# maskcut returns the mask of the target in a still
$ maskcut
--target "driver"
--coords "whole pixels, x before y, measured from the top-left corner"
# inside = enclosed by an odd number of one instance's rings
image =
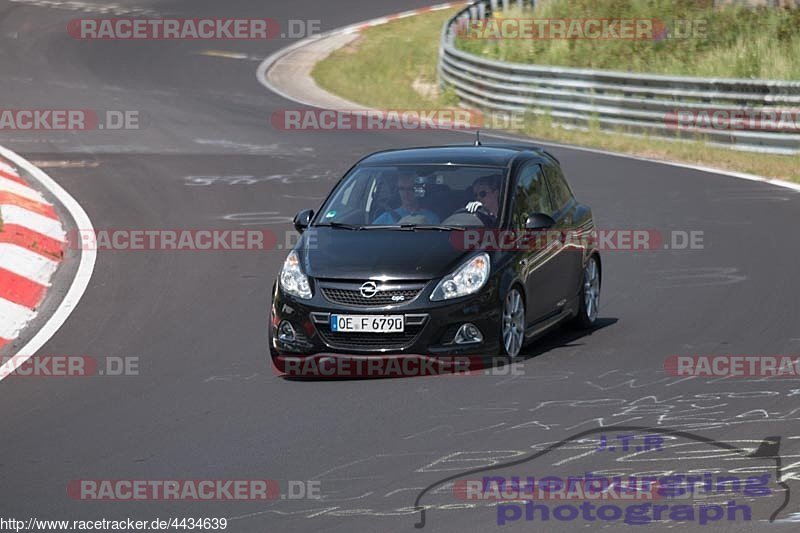
[[[415,177],[413,173],[404,173],[398,178],[397,187],[401,201],[400,207],[383,213],[373,221],[373,225],[389,225],[398,223],[403,218],[412,216],[424,219],[423,224],[436,224],[440,222],[439,217],[432,211],[419,207],[419,198],[415,195],[414,188],[414,181]]]

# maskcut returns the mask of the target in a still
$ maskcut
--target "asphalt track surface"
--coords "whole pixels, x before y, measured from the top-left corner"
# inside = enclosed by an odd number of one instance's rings
[[[554,148],[579,198],[593,207],[599,228],[704,231],[704,249],[605,252],[600,327],[586,336],[559,330],[528,348],[522,374],[344,381],[289,381],[275,376],[266,361],[269,289],[286,252],[100,252],[93,279],[78,308],[40,353],[139,358],[140,376],[48,379],[8,378],[0,384],[0,517],[65,519],[228,517],[230,531],[411,531],[420,517],[413,509],[418,491],[454,473],[524,456],[582,431],[620,424],[688,431],[742,448],[755,448],[764,436],[779,436],[784,479],[794,490],[800,434],[800,390],[794,378],[721,380],[673,378],[663,371],[664,359],[673,354],[798,354],[800,345],[796,226],[800,197],[796,192],[724,176],[571,149]],[[298,209],[316,206],[345,169],[361,155],[383,148],[462,142],[466,137],[454,132],[283,132],[270,127],[271,112],[298,106],[269,92],[255,80],[256,60],[210,57],[199,53],[213,48],[264,58],[290,41],[78,42],[64,32],[67,20],[84,15],[58,6],[2,1],[0,5],[0,84],[5,108],[78,108],[139,110],[145,123],[140,130],[113,132],[1,132],[0,143],[37,162],[50,162],[48,172],[82,204],[97,228],[264,228],[283,234]],[[254,502],[75,501],[67,496],[66,485],[74,479],[255,479],[319,481],[321,500]],[[676,448],[649,455],[592,452],[593,446],[571,444],[528,463],[514,474],[539,476],[554,472],[680,472],[737,467],[743,472],[771,472],[762,459],[734,457],[709,444],[675,437]],[[121,2],[124,7],[146,7],[164,16],[320,19],[323,30],[427,4],[423,1],[256,2],[197,0],[148,4]],[[445,490],[427,498],[426,529],[433,531],[493,530],[498,527],[492,506],[469,507]],[[726,521],[701,527],[696,522],[649,524],[648,529],[714,530],[792,529],[795,523],[766,522],[783,497],[754,498],[752,522]],[[571,531],[591,526],[615,530],[619,523],[568,521],[540,525],[522,520],[502,528]],[[196,181],[191,176],[274,176],[249,185]],[[798,496],[779,515],[785,519],[798,511]]]

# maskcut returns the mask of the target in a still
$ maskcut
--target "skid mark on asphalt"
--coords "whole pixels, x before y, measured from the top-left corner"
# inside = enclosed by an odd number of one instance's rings
[[[311,155],[315,153],[315,149],[311,147],[297,147],[289,145],[277,143],[266,145],[261,145],[237,142],[223,139],[194,139],[194,143],[206,146],[212,146],[227,149],[239,153],[244,153],[254,155],[270,155],[280,157],[294,157],[300,155]]]
[[[323,196],[313,196],[295,195],[291,195],[285,194],[281,197],[292,199],[299,199],[316,201],[320,201],[325,199],[325,197]]]
[[[91,3],[74,0],[9,0],[10,2],[32,6],[46,8],[50,8],[88,13],[109,14],[123,16],[129,16],[133,15],[140,16],[161,17],[160,13],[151,9],[135,8],[130,8],[114,3]]]
[[[100,163],[97,161],[91,161],[47,160],[41,161],[32,161],[32,164],[40,168],[57,168],[61,169],[74,168],[94,168],[99,167]]]
[[[211,376],[203,381],[204,383],[215,382],[224,382],[243,381],[247,381],[258,378],[262,375],[258,373],[254,373],[249,375],[237,374],[225,374],[223,375]]]
[[[798,193],[787,189],[771,189],[759,188],[757,189],[733,190],[725,190],[724,192],[714,191],[708,191],[707,193],[712,202],[744,201],[749,203],[756,202],[783,202],[792,200],[797,198]]]
[[[416,456],[432,454],[387,454],[345,463],[314,477],[325,487],[327,482],[343,482],[374,479],[378,484],[373,490],[357,487],[336,485],[332,493],[323,489],[322,498],[313,502],[277,502],[268,509],[236,516],[231,519],[245,519],[270,514],[294,518],[343,517],[348,516],[395,517],[413,514],[410,498],[419,493],[433,474],[461,472],[483,467],[498,467],[498,472],[489,472],[484,475],[500,475],[508,460],[521,458],[543,450],[559,442],[539,440],[524,450],[459,450],[433,456],[413,472],[417,475],[412,479],[387,479],[379,473],[390,472],[382,460],[402,458],[412,468]],[[755,463],[749,455],[763,440],[759,438],[726,439],[725,443],[741,447],[741,452],[733,453],[729,450],[713,448],[702,442],[680,442],[677,437],[665,435],[664,453],[656,455],[641,450],[619,455],[597,454],[598,438],[582,438],[566,444],[547,459],[534,464],[532,469],[510,475],[552,474],[553,467],[567,465],[571,474],[588,471],[600,476],[667,476],[682,472],[710,471],[759,473],[764,472],[763,465]],[[463,502],[454,498],[455,483],[451,481],[434,488],[424,506],[429,510],[462,512],[484,508],[486,515],[473,515],[477,519],[491,519],[493,502]],[[717,497],[728,498],[727,493],[702,497],[705,503],[713,502]],[[379,475],[359,476],[364,467]],[[588,458],[592,463],[580,466],[570,464]],[[797,453],[782,453],[782,458],[798,457]],[[590,459],[606,461],[605,467]],[[356,507],[345,506],[347,501],[356,503]],[[342,492],[349,489],[353,491],[350,496]],[[391,483],[392,490],[381,489]],[[668,525],[668,521],[662,520],[661,524]],[[336,478],[326,475],[336,473]]]
[[[204,50],[195,54],[197,55],[218,58],[241,60],[246,60],[259,62],[263,61],[264,57],[251,55],[243,53],[223,50],[215,50]]]
[[[140,144],[129,144],[111,145],[96,145],[82,144],[79,146],[73,146],[65,147],[59,151],[63,154],[71,153],[78,154],[116,155],[119,154],[182,154],[184,150],[177,148],[166,148],[162,146],[151,146]]]
[[[293,173],[271,174],[272,175],[259,176],[247,174],[237,175],[194,175],[184,177],[185,185],[190,186],[210,186],[217,185],[228,186],[255,185],[263,183],[279,182],[283,184],[291,184],[298,181],[327,179],[333,176],[331,173],[306,174],[299,172],[291,172]],[[297,198],[306,198],[301,196]]]
[[[264,176],[242,175],[214,176],[187,176],[184,178],[186,186],[203,186],[222,185],[226,186],[247,185],[253,185],[266,182],[275,181],[280,181],[284,183],[288,183],[288,176],[281,174]]]
[[[643,383],[637,383],[637,379],[642,379],[634,376],[629,372],[625,372],[620,378],[622,381],[609,385],[604,385],[594,382],[600,380],[586,380],[585,384],[602,391],[606,391],[626,387],[630,389],[649,387],[658,384],[664,384],[665,387],[680,383],[688,380],[688,378],[683,378],[665,377]],[[622,371],[617,370],[613,370],[598,377],[602,380],[612,374],[618,374]],[[690,378],[695,378],[695,376],[690,376]]]
[[[419,437],[423,435],[427,435],[434,432],[444,430],[448,431],[448,435],[451,435],[454,430],[454,426],[448,425],[441,425],[416,433],[404,436],[402,440],[407,440]]]
[[[752,451],[761,440],[761,434],[779,435],[790,425],[786,422],[800,419],[800,408],[777,409],[783,405],[793,405],[800,394],[800,389],[779,390],[777,382],[771,389],[745,391],[734,389],[709,390],[711,380],[697,379],[698,392],[676,391],[663,393],[676,379],[653,379],[663,374],[657,371],[626,372],[611,370],[591,379],[596,390],[615,391],[615,397],[584,398],[528,403],[524,401],[496,402],[490,405],[454,406],[427,417],[432,426],[397,439],[399,443],[445,442],[437,452],[409,453],[386,453],[343,463],[311,477],[323,483],[322,499],[306,503],[280,501],[258,512],[239,515],[233,519],[250,519],[264,515],[302,519],[354,516],[381,518],[400,517],[411,514],[410,496],[420,491],[432,475],[462,471],[481,466],[491,466],[547,448],[567,429],[607,427],[609,432],[624,423],[690,430],[731,429],[734,425],[747,424],[753,436],[725,439],[730,444]],[[599,438],[578,438],[557,454],[535,466],[550,473],[553,468],[563,466],[577,472],[591,471],[598,475],[669,475],[698,469],[749,472],[760,472],[748,457],[710,448],[702,443],[684,443],[673,437],[665,437],[665,453],[656,456],[637,450],[602,456],[596,455]],[[441,486],[426,507],[430,510],[489,513],[474,515],[476,520],[491,519],[493,504],[485,502],[461,502],[454,499],[452,484]],[[782,470],[782,481],[800,481],[800,435],[782,435],[792,445],[783,447],[781,455],[788,462]],[[487,438],[474,442],[476,449],[447,449],[463,440],[448,438],[457,435],[474,435],[484,432]],[[516,449],[483,447],[486,442],[513,442]],[[397,474],[390,466],[399,460],[404,466],[405,474]],[[645,388],[648,393],[619,398],[620,393],[634,393]],[[575,383],[586,383],[586,379],[574,374]],[[441,416],[448,420],[447,425],[435,422]],[[536,419],[523,420],[533,412]],[[550,438],[542,438],[544,430]]]
[[[274,224],[284,224],[292,221],[294,217],[288,216],[282,216],[278,211],[265,211],[261,212],[250,212],[229,214],[221,217],[224,220],[236,222],[243,226]]]
[[[740,270],[736,267],[699,267],[695,268],[687,268],[651,271],[658,276],[658,281],[653,285],[657,288],[664,289],[669,288],[719,286],[740,283],[746,280],[747,276],[740,274]]]

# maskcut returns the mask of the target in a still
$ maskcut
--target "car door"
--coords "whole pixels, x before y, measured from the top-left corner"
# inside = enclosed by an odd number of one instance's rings
[[[544,166],[544,172],[554,212],[553,217],[556,222],[554,228],[561,232],[562,237],[567,237],[566,246],[562,247],[558,261],[561,279],[561,294],[559,301],[568,300],[573,297],[580,289],[583,273],[583,248],[569,244],[578,230],[579,221],[575,220],[576,209],[578,205],[560,167],[555,164]]]
[[[541,234],[537,233],[535,238],[526,238],[520,254],[520,273],[525,285],[527,314],[530,325],[558,313],[558,306],[565,288],[565,282],[561,276],[560,253],[564,245],[560,240],[551,238],[549,233]],[[535,213],[543,213],[551,216],[555,215],[542,167],[538,161],[532,161],[524,164],[519,170],[515,189],[511,225],[516,232],[526,232],[525,224],[528,217]],[[526,235],[532,235],[529,230]]]

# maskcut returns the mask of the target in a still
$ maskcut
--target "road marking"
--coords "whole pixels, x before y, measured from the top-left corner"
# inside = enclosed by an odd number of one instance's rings
[[[60,260],[63,256],[66,243],[60,240],[56,240],[31,230],[25,227],[6,223],[0,233],[0,243],[6,243],[20,246],[36,253],[46,256],[47,258]],[[0,204],[0,208],[5,207]]]
[[[19,176],[17,172],[13,167],[2,161],[0,161],[0,171],[5,172],[14,176],[18,178]]]
[[[33,311],[42,299],[45,293],[46,287],[37,283],[34,281],[5,269],[0,267],[0,299],[11,302],[15,304],[23,306]]]
[[[56,219],[58,218],[52,205],[40,203],[31,199],[22,197],[7,191],[0,191],[0,209],[3,209],[7,206],[16,206],[49,218]]]
[[[36,313],[25,306],[0,298],[0,315],[3,319],[0,323],[0,338],[5,339],[14,339],[25,325]],[[0,369],[0,378],[5,377],[4,370],[6,363]]]
[[[47,204],[47,203],[39,192],[25,185],[23,185],[15,181],[0,178],[0,191],[4,191],[41,203]]]
[[[14,172],[5,169],[0,166],[0,178],[7,179],[13,181],[22,185],[26,185],[23,179]]]
[[[35,232],[46,236],[57,241],[66,242],[65,233],[59,220],[40,214],[16,205],[2,205],[3,224],[12,224],[24,227]]]
[[[11,272],[45,286],[49,286],[49,279],[58,267],[58,262],[45,258],[44,256],[33,251],[14,244],[4,243],[0,243],[0,267]]]
[[[17,356],[0,366],[0,380],[4,379],[37,352],[60,328],[72,312],[76,308],[87,288],[93,272],[96,261],[96,250],[82,250],[77,271],[66,294],[56,310],[28,343],[17,351]],[[70,214],[76,227],[93,233],[94,229],[87,214],[76,200],[54,180],[43,171],[12,151],[0,145],[0,155],[28,173],[57,198]],[[6,339],[13,338],[0,331],[0,338]]]

